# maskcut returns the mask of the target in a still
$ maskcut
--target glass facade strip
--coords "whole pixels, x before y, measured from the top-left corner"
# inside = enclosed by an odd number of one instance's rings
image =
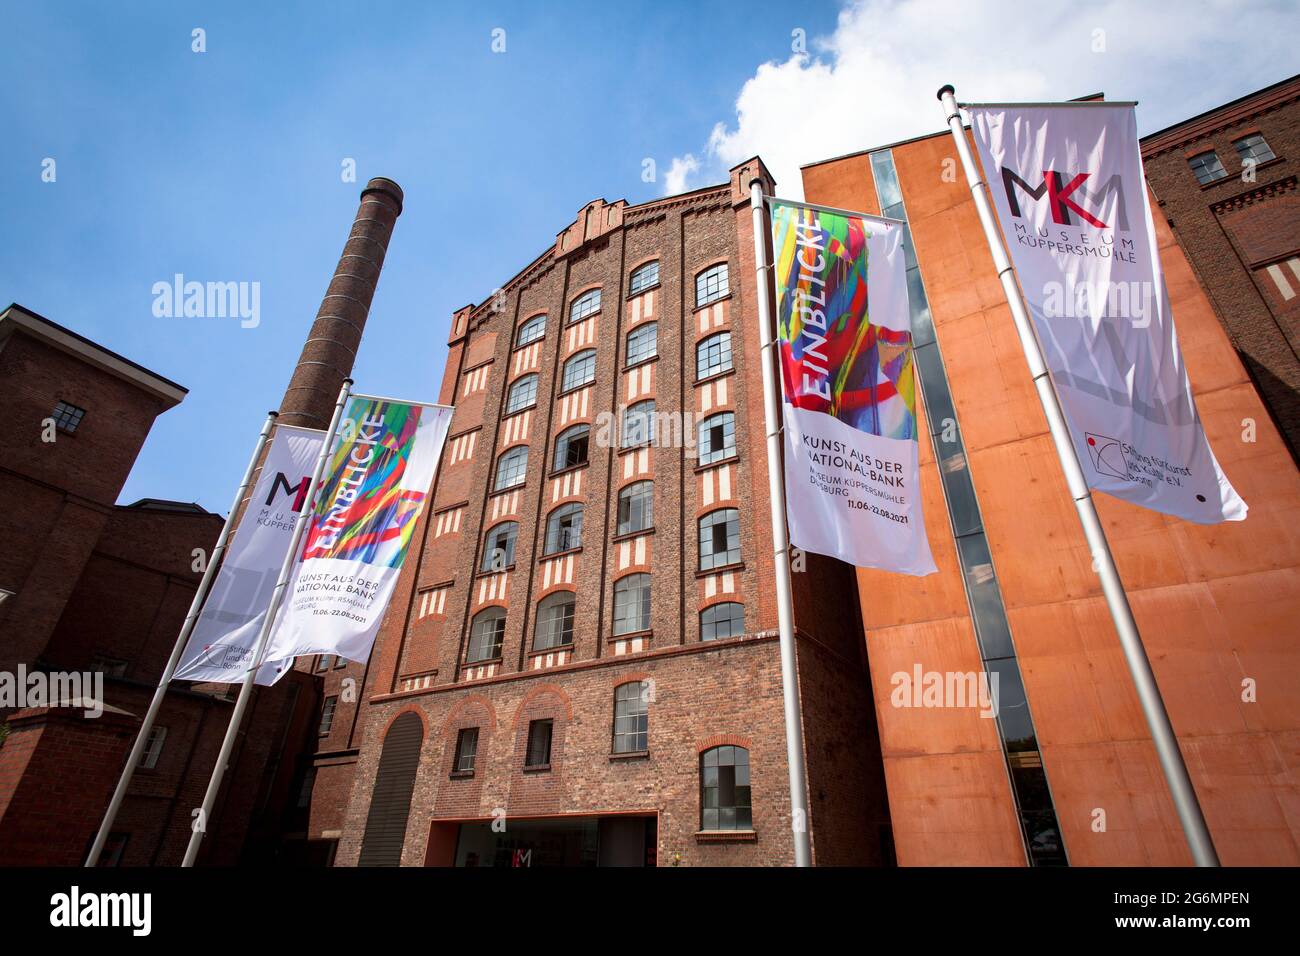
[[[905,227],[903,239],[916,370],[921,386],[922,400],[958,552],[973,625],[997,715],[997,721],[1030,866],[1068,865],[1021,675],[1003,601],[992,560],[947,377],[909,227]],[[883,216],[904,221],[908,219],[891,149],[871,153],[872,172]]]

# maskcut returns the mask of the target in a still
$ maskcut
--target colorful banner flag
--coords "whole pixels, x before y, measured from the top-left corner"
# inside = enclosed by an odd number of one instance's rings
[[[1088,103],[1045,106],[985,105],[967,107],[983,169],[1035,328],[1089,486],[1140,506],[1203,524],[1245,519],[1247,508],[1220,468],[1203,431],[1174,328],[1141,160],[1133,105]]]
[[[923,576],[936,570],[925,533],[920,496],[914,366],[901,223],[774,200],[771,205],[776,284],[778,341],[784,398],[785,480],[790,538],[793,546],[863,566]]]
[[[315,507],[303,539],[302,560],[297,564],[265,657],[272,661],[329,652],[354,661],[366,661],[411,544],[414,530],[425,505],[453,410],[449,407],[400,402],[355,394],[350,400],[318,491]]]
[[[233,683],[242,681],[252,660],[253,650],[280,571],[288,550],[312,470],[319,456],[324,437],[322,431],[278,425],[270,443],[255,487],[184,651],[174,679]],[[272,662],[259,669],[257,684],[272,684],[288,670],[287,662]]]

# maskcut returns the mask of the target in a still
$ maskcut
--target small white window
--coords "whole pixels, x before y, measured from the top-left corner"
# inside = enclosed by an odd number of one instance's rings
[[[155,769],[163,749],[168,730],[166,726],[154,725],[147,739],[145,748],[141,755],[139,766],[142,769]]]

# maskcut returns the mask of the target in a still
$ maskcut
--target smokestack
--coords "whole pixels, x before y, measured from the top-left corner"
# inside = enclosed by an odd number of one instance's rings
[[[347,241],[280,406],[279,423],[322,429],[327,427],[342,381],[350,376],[393,229],[403,205],[403,192],[396,182],[382,177],[371,179],[361,193],[361,201]]]

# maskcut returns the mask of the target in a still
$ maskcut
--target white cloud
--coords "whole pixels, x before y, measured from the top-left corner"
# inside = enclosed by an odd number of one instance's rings
[[[675,157],[672,162],[664,177],[665,189],[665,195],[671,195],[685,191],[689,188],[687,184],[691,175],[699,171],[701,162],[692,154],[688,153],[683,156]]]
[[[800,165],[941,130],[944,120],[934,93],[945,83],[955,84],[959,98],[975,101],[1063,100],[1103,91],[1110,99],[1137,99],[1140,132],[1156,130],[1298,72],[1294,33],[1300,21],[1291,2],[1250,3],[1222,0],[1134,3],[1124,2],[1008,4],[1003,0],[851,0],[841,11],[833,34],[813,41],[813,52],[761,64],[737,94],[734,118],[716,123],[699,158],[692,152],[674,159],[664,182],[668,193],[725,179],[728,168],[759,154],[776,177],[781,195],[802,197]]]

